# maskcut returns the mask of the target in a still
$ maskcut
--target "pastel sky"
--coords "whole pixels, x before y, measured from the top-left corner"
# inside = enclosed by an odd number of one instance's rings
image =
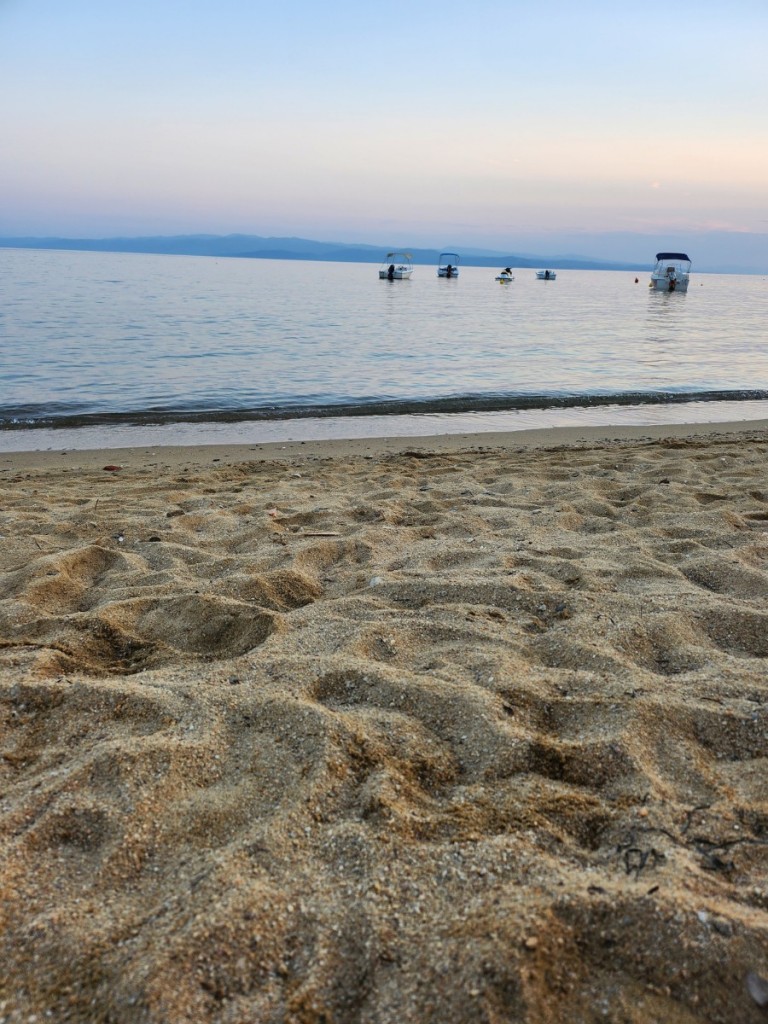
[[[640,232],[670,243],[687,232],[768,233],[768,0],[677,0],[673,3],[557,0],[401,0],[394,2],[215,0],[0,0],[0,235],[93,236],[239,232],[414,246],[482,246],[523,251],[542,239],[578,238],[583,233]]]

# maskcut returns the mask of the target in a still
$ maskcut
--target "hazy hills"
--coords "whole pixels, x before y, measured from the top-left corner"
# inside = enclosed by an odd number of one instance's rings
[[[652,235],[626,232],[560,233],[542,242],[542,236],[521,234],[515,238],[517,249],[507,251],[445,244],[460,251],[462,264],[487,267],[511,266],[562,269],[596,269],[643,271],[651,267],[656,250],[686,251],[690,254],[697,272],[745,274],[768,274],[768,234],[725,231],[703,231],[662,235]],[[188,235],[92,238],[46,237],[0,237],[0,248],[46,249],[272,259],[381,263],[387,251],[387,246],[355,243],[326,242],[297,237],[265,237],[248,234],[186,234]],[[436,265],[441,251],[437,249],[408,247],[406,239],[401,246],[411,252],[415,264]],[[400,248],[396,240],[391,248]]]
[[[16,237],[0,238],[0,248],[18,248],[181,255],[346,262],[381,263],[387,250],[379,246],[317,241],[292,237],[263,237],[254,235],[236,234],[224,236],[198,234],[194,235],[139,237],[120,237],[97,239],[48,237]],[[567,255],[537,255],[462,248],[461,257],[463,265],[483,266],[548,267],[555,269],[595,269],[640,270],[647,269],[650,263],[625,263]],[[440,249],[413,248],[409,250],[416,265],[435,265],[439,259]]]

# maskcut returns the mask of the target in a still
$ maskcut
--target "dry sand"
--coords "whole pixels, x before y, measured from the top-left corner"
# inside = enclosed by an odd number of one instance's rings
[[[768,1015],[768,430],[737,427],[654,429],[321,444],[0,455],[0,1022],[307,1024],[759,1022]]]

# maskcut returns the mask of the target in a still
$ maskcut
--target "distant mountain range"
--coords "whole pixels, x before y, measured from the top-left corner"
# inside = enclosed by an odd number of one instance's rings
[[[265,237],[244,234],[218,235],[197,234],[193,235],[90,239],[23,237],[0,238],[0,248],[14,248],[226,257],[343,262],[382,263],[387,250],[378,246],[315,241],[296,237]],[[589,269],[640,271],[649,269],[650,263],[626,263],[569,255],[541,255],[473,249],[462,249],[461,264],[484,267],[513,266],[518,268]],[[435,265],[439,261],[440,249],[413,248],[408,250],[415,265]]]

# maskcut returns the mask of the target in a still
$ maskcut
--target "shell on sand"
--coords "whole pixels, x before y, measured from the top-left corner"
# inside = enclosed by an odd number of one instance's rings
[[[120,473],[103,472],[116,453],[0,457],[0,955],[0,1018],[90,1022],[400,1022],[763,1021],[746,979],[765,975],[768,944],[768,433],[752,433],[556,445],[413,446],[367,454],[333,446],[283,452],[120,452]]]

